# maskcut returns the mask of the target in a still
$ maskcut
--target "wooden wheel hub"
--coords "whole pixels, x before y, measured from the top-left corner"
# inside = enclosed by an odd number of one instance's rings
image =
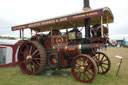
[[[29,54],[26,58],[26,60],[32,60],[32,56],[30,55]]]
[[[82,65],[79,69],[79,72],[84,72],[85,70],[85,69]]]

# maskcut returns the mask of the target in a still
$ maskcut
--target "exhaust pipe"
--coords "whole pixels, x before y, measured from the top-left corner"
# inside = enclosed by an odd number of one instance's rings
[[[84,19],[85,31],[85,38],[89,39],[90,37],[90,18],[86,18],[88,19]],[[84,0],[84,4],[83,11],[86,11],[91,10],[89,2],[89,0]]]
[[[89,0],[84,0],[84,4],[83,11],[86,11],[91,10],[89,2]]]

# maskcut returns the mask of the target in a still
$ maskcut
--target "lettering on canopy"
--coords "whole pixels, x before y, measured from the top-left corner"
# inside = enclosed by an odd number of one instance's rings
[[[71,17],[74,19],[77,18],[82,18],[85,17],[83,18],[88,17],[100,14],[97,12],[91,12],[93,13],[82,14]]]
[[[84,13],[83,13],[75,15],[63,17],[49,20],[37,22],[24,25],[13,27],[12,26],[12,30],[18,30],[28,28],[33,28],[47,25],[54,24],[58,23],[63,22],[74,20],[81,19],[82,18],[86,18],[94,16],[97,16],[101,14],[100,12],[102,11],[92,11],[94,12]]]

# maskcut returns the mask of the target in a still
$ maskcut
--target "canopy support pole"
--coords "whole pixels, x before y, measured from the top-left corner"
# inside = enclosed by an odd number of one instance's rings
[[[103,16],[101,16],[101,35],[102,39],[104,37],[103,30],[104,32],[103,27]]]
[[[107,24],[108,32],[108,39],[109,37],[109,25],[108,24],[109,20],[107,14],[106,16],[107,20]]]
[[[24,40],[24,29],[22,29],[22,40]]]
[[[21,30],[19,30],[20,34],[20,39],[21,37]]]
[[[50,34],[51,38],[51,47],[53,44],[53,37],[52,39],[53,35],[52,31],[53,31],[51,27],[51,36]]]
[[[30,29],[31,33],[31,38],[32,36],[32,29]]]

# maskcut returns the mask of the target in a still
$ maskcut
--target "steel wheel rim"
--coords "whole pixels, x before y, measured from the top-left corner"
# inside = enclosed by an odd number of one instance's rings
[[[87,56],[83,55],[79,55],[81,56],[77,56],[75,59],[74,58],[72,62],[71,69],[72,73],[76,80],[81,82],[86,83],[93,82],[91,81],[95,78],[97,71],[97,67],[95,61],[90,57],[86,55]],[[80,62],[78,65],[78,60],[80,60]]]
[[[95,57],[94,57],[96,61],[98,69],[98,74],[105,74],[110,70],[111,64],[110,60],[107,55],[101,52],[96,52]]]
[[[41,70],[42,67],[41,66],[42,61],[40,51],[37,47],[33,42],[27,41],[28,42],[24,42],[21,46],[18,53],[18,64],[20,68],[24,74],[33,75],[38,74]]]

